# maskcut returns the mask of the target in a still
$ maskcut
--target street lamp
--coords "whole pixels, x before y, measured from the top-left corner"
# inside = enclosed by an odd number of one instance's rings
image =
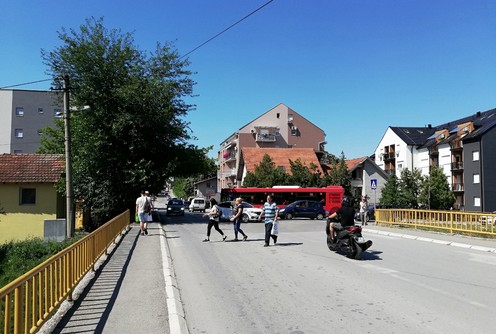
[[[72,111],[86,110],[90,108],[89,106],[84,106],[80,108],[76,107],[69,107],[70,103],[70,97],[69,90],[70,92],[69,76],[65,74],[63,87],[64,95],[64,109],[65,151],[66,173],[66,237],[69,238],[74,236],[75,226],[75,222],[73,192],[72,172],[71,149],[70,115],[71,110]]]

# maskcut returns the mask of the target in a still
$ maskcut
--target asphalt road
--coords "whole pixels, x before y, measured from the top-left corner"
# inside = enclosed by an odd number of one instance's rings
[[[300,334],[337,332],[342,333],[493,333],[496,326],[496,288],[494,282],[496,267],[496,253],[487,250],[496,249],[496,241],[474,239],[432,234],[422,237],[423,231],[404,235],[398,233],[391,235],[387,230],[371,226],[365,228],[363,236],[375,242],[359,262],[328,250],[325,243],[324,221],[305,219],[281,222],[278,246],[263,247],[264,228],[262,223],[249,223],[241,226],[249,237],[247,242],[222,242],[219,234],[213,229],[210,243],[201,242],[206,233],[206,220],[199,213],[187,214],[183,217],[167,217],[164,227],[184,310],[189,333],[281,333]],[[233,238],[232,224],[222,222],[221,227],[228,236],[228,240]],[[474,243],[478,246],[469,248]]]

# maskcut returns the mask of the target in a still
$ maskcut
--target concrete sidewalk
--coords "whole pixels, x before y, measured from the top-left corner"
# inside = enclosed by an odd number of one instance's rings
[[[74,291],[74,302],[64,301],[55,315],[41,328],[40,333],[153,333],[187,333],[181,304],[172,267],[165,235],[160,222],[155,222],[148,225],[148,235],[140,235],[139,223],[132,223],[129,230],[118,239],[117,244],[111,247],[109,254],[101,257],[96,266],[97,270],[86,275]],[[159,197],[154,203],[156,210],[153,220],[163,220],[165,211],[165,199]]]
[[[80,285],[86,285],[77,297],[77,291],[73,302],[67,302],[61,309],[47,325],[42,328],[44,333],[143,333],[169,333],[169,321],[164,280],[160,238],[164,237],[160,223],[151,223],[148,229],[150,233],[146,236],[139,235],[139,224],[135,224],[121,239],[119,243],[106,258],[95,273],[88,274]],[[67,311],[61,316],[65,307]]]

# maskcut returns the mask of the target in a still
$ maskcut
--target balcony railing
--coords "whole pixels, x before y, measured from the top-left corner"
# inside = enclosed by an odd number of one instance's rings
[[[256,141],[259,142],[275,142],[276,140],[276,136],[273,134],[257,134],[256,137]]]
[[[385,172],[386,174],[390,175],[395,174],[395,169],[386,169]]]
[[[384,153],[383,158],[385,160],[390,160],[395,159],[395,153],[393,152],[387,152],[389,153]]]
[[[452,171],[463,170],[463,162],[452,162],[451,165],[451,169]]]
[[[462,183],[453,183],[452,186],[452,190],[456,192],[463,192],[464,190],[464,184]]]

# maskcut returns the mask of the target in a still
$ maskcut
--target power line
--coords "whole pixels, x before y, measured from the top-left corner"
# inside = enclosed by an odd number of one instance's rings
[[[222,34],[226,32],[252,15],[254,14],[275,0],[270,0],[247,15],[241,19],[231,25],[225,29],[201,44],[185,54],[180,57],[179,59],[181,59],[192,53],[203,46],[208,43]]]
[[[8,88],[22,86],[37,83],[49,81],[53,80],[51,79],[43,79],[45,80],[40,80],[24,83],[12,85],[1,87],[0,88],[0,89],[4,89]]]
[[[179,59],[181,59],[187,56],[205,45],[221,35],[240,23],[246,19],[262,9],[275,0],[270,0],[239,20],[220,32],[204,42],[185,54],[180,57]],[[0,87],[0,89],[4,89],[9,88],[22,86],[37,83],[49,81],[53,80],[51,79],[44,79],[46,80],[41,80],[24,83]]]

